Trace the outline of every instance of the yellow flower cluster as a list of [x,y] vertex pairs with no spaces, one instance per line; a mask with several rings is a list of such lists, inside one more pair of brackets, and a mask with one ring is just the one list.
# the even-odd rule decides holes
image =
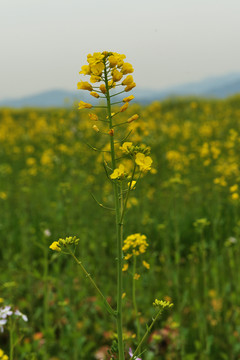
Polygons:
[[[77,87],[78,89],[90,91],[90,95],[98,99],[101,96],[98,94],[106,94],[110,89],[115,88],[118,82],[122,81],[121,85],[125,87],[124,91],[127,92],[133,89],[136,85],[133,79],[132,75],[127,75],[129,74],[133,73],[134,70],[131,64],[123,61],[126,57],[125,55],[112,52],[103,51],[105,52],[96,52],[87,56],[88,65],[83,65],[81,69],[80,74],[86,75],[90,75],[90,83],[86,81],[82,81],[78,82]],[[119,111],[122,112],[126,110],[130,101],[134,99],[134,95],[132,95],[123,99],[124,104]],[[78,109],[90,108],[93,106],[80,100]],[[101,83],[99,82],[104,82],[97,87],[90,84]],[[122,80],[125,75],[127,76]],[[133,121],[134,119],[130,120]]]
[[161,307],[162,309],[167,308],[171,308],[174,304],[169,301],[155,299],[155,302],[154,300],[153,305],[157,307]]
[[[143,145],[138,146],[134,146],[132,142],[124,142],[119,148],[124,154],[134,156],[136,165],[140,166],[139,167],[140,172],[146,173],[146,172],[151,170],[152,160],[150,156],[145,156],[144,152],[148,154],[150,152],[150,148]],[[114,169],[113,173],[110,176],[111,179],[114,179],[123,180],[127,172],[123,164],[120,164],[118,168]],[[131,190],[136,185],[136,181],[134,179],[131,186]]]
[[0,360],[7,360],[10,358],[5,354],[4,353],[4,352],[1,348],[0,350]]
[[79,241],[79,239],[75,236],[73,237],[67,237],[64,239],[60,238],[58,241],[54,241],[49,247],[51,249],[55,251],[61,252],[60,251],[62,250],[61,246],[66,247],[69,245],[78,245]]
[[125,256],[125,260],[127,260],[132,257],[132,255],[138,256],[139,255],[145,253],[147,248],[150,245],[148,245],[146,236],[139,233],[134,234],[130,235],[124,240],[124,244],[122,248],[123,251],[129,253]]

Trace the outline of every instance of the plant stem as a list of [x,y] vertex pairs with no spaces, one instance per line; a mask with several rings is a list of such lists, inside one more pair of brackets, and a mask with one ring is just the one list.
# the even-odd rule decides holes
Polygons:
[[147,326],[147,330],[144,335],[137,347],[130,360],[134,360],[135,357],[139,354],[141,346],[147,338],[150,333],[152,328],[157,320],[161,314],[162,313],[162,309],[160,309],[157,314],[155,318],[152,321],[151,325],[148,328]]
[[13,360],[14,347],[13,334],[14,331],[13,326],[13,322],[11,318],[10,321],[10,327],[9,331],[10,339],[9,338],[10,342],[10,349],[9,360]]
[[136,164],[134,162],[134,167],[131,179],[129,185],[125,200],[125,201],[122,207],[120,222],[122,223],[124,216],[127,206],[127,204],[129,196],[131,189],[132,184],[134,177],[136,168]]
[[[44,325],[45,335],[46,337],[49,329],[48,314],[49,310],[48,301],[48,270],[49,266],[48,261],[48,248],[46,247],[45,246],[44,251],[43,268],[44,266],[43,273],[44,293]],[[48,342],[46,341],[44,349],[45,355],[44,353],[44,358],[47,360],[48,356],[47,354],[48,352]]]
[[[116,182],[113,182],[114,195],[115,207],[116,211],[115,213],[116,223],[117,245],[117,323],[118,345],[118,352],[119,360],[125,360],[124,352],[124,348],[122,328],[122,259],[123,255],[122,252],[123,230],[123,223],[121,218],[120,197],[123,195],[119,193],[119,190]],[[107,75],[106,64],[104,70],[105,76],[105,81],[106,93],[107,107],[109,123],[109,129],[113,128],[112,127],[111,103],[108,83],[108,79]],[[111,156],[112,164],[112,169],[116,169],[116,163],[114,141],[114,136],[110,135]]]
[[[140,340],[140,328],[139,317],[137,305],[136,298],[136,281],[134,277],[134,276],[136,272],[136,255],[133,255],[133,275],[132,292],[132,296],[133,304],[135,315],[136,322],[137,328],[137,341],[139,344]],[[141,351],[140,347],[139,350],[140,351]]]
[[105,305],[107,309],[111,315],[116,316],[116,312],[111,306],[108,302],[107,300],[96,284],[95,282],[82,264],[77,258],[70,248],[69,246],[68,249],[68,250],[71,255],[79,266],[80,266],[82,270],[86,276],[90,281],[96,290],[103,300]]

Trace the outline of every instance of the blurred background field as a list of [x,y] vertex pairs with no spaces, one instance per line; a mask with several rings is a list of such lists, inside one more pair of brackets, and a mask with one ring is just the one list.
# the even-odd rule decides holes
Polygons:
[[[240,246],[239,188],[240,184],[240,97],[236,96],[223,100],[207,100],[195,98],[170,99],[145,105],[133,104],[124,117],[128,118],[136,112],[140,114],[140,119],[130,125],[132,131],[129,141],[151,145],[154,170],[142,179],[136,189],[132,192],[125,225],[124,236],[139,232],[147,235],[149,246],[144,258],[151,265],[149,270],[140,270],[141,276],[138,281],[137,298],[143,329],[154,314],[152,304],[155,298],[171,300],[175,306],[165,314],[155,328],[148,342],[148,350],[143,355],[143,359],[184,360],[234,360],[240,358],[240,284],[239,280]],[[80,238],[77,254],[113,306],[116,296],[115,271],[115,224],[114,215],[99,207],[91,196],[92,192],[100,203],[112,206],[111,185],[106,179],[103,164],[103,154],[92,150],[86,143],[100,149],[105,145],[105,138],[92,130],[92,123],[85,112],[81,113],[74,109],[14,109],[6,108],[0,110],[0,237],[0,297],[3,304],[12,303],[30,318],[21,331],[24,335],[17,348],[16,359],[89,360],[102,359],[101,355],[112,343],[116,335],[112,322],[88,281],[82,275],[70,258],[53,253],[48,246],[60,237],[75,235]],[[124,276],[125,308],[124,317],[126,348],[135,346],[136,329],[132,312],[131,287],[131,277],[126,272]],[[0,347],[7,351],[8,333],[4,332],[0,337]]]

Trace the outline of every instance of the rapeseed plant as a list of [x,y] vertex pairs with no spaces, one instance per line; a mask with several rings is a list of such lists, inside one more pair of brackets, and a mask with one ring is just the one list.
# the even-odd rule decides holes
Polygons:
[[[76,257],[71,247],[78,244],[79,240],[75,236],[55,241],[50,245],[51,249],[60,253],[70,254],[81,268],[103,300],[110,314],[116,319],[117,331],[117,351],[119,360],[125,360],[125,350],[123,338],[123,308],[122,304],[123,294],[123,271],[127,270],[128,264],[123,264],[124,257],[123,252],[128,252],[124,260],[128,260],[133,256],[133,304],[137,321],[138,346],[133,354],[130,350],[131,359],[138,359],[141,346],[146,339],[151,329],[165,307],[172,307],[164,302],[153,303],[160,308],[142,339],[140,339],[140,326],[136,301],[135,283],[141,275],[136,272],[136,257],[145,252],[148,245],[145,235],[135,234],[128,236],[123,244],[123,225],[130,194],[136,187],[140,178],[152,169],[152,161],[150,154],[150,148],[144,144],[136,145],[127,140],[132,131],[126,133],[122,136],[119,128],[135,122],[140,117],[136,112],[125,121],[119,123],[118,116],[128,110],[130,102],[135,98],[132,94],[118,101],[113,101],[115,97],[132,90],[136,85],[131,74],[134,70],[131,64],[124,61],[126,55],[106,51],[87,55],[88,64],[82,66],[80,73],[86,76],[90,76],[90,82],[81,80],[77,85],[78,89],[89,91],[92,98],[103,99],[99,106],[82,101],[78,105],[78,109],[104,109],[105,113],[89,113],[90,120],[101,124],[92,126],[93,130],[101,135],[108,135],[108,143],[101,149],[93,149],[110,155],[110,159],[103,162],[107,177],[111,181],[113,189],[114,207],[110,208],[101,204],[100,206],[115,212],[116,234],[117,272],[117,281],[116,310],[112,307],[82,263]],[[149,270],[150,265],[144,260],[141,265]]]

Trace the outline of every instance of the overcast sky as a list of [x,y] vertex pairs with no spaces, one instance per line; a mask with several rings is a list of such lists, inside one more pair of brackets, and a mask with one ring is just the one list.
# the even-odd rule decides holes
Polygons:
[[135,69],[134,78],[138,87],[145,88],[161,89],[168,86],[197,80],[216,75],[220,75],[240,71],[240,0],[84,0],[0,0],[0,98],[17,97],[57,88],[74,90],[80,77],[78,73],[82,65],[86,63],[86,54],[106,50],[126,54],[128,62],[132,63]]

